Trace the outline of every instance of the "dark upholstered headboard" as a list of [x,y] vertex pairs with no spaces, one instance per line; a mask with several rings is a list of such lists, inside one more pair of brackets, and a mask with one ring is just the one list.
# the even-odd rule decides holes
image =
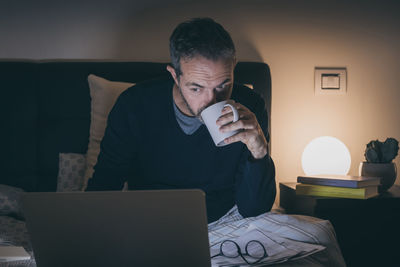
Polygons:
[[[90,120],[90,97],[87,79],[89,74],[94,74],[113,81],[122,81],[135,83],[163,75],[168,75],[166,68],[167,63],[137,62],[79,61],[4,61],[0,62],[0,83],[1,93],[0,104],[2,108],[4,118],[1,122],[0,155],[0,183],[18,186],[30,191],[55,191],[58,168],[58,153],[63,152],[86,153],[88,143]],[[266,63],[239,62],[235,70],[235,80],[240,83],[253,85],[254,89],[264,98],[269,115],[271,108],[271,81],[269,67]]]

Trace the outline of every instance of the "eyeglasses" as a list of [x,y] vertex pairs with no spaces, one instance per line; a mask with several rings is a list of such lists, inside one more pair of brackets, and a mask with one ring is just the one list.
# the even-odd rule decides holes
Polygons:
[[[220,253],[211,257],[212,258],[219,256],[224,256],[230,258],[236,258],[240,256],[247,264],[255,264],[268,257],[268,255],[264,246],[261,242],[256,240],[252,240],[247,243],[245,247],[245,253],[242,252],[239,246],[235,241],[229,240],[224,240],[220,246]],[[257,260],[254,261],[250,261],[245,258],[245,256],[252,258]]]

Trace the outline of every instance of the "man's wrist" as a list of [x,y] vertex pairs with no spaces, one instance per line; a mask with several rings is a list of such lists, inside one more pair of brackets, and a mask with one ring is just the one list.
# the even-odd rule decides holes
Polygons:
[[266,144],[261,147],[256,150],[258,151],[251,151],[250,149],[251,155],[255,160],[264,158],[268,152],[268,151],[267,147],[268,148],[267,144]]
[[259,161],[263,159],[268,155],[267,151],[266,149],[264,153],[258,153],[257,156],[254,156],[253,153],[248,153],[250,154],[248,158],[248,159],[250,162],[254,162]]

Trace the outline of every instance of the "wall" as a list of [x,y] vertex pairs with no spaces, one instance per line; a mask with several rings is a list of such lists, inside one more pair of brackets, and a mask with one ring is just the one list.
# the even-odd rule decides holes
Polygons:
[[[383,140],[387,137],[394,137],[400,140],[400,63],[399,4],[395,1],[254,1],[201,1],[163,0],[133,1],[124,0],[108,1],[86,1],[82,2],[1,0],[0,9],[0,58],[29,58],[34,59],[61,58],[118,59],[152,61],[169,61],[168,38],[175,25],[185,19],[197,16],[209,16],[214,18],[230,31],[237,47],[239,60],[264,61],[270,65],[272,76],[272,154],[276,164],[278,181],[295,181],[297,175],[302,174],[301,163],[301,154],[306,144],[315,137],[329,135],[337,137],[348,146],[352,157],[350,175],[357,175],[359,162],[363,161],[364,145],[373,139]],[[348,93],[342,96],[314,96],[314,70],[314,66],[347,67],[348,75]],[[400,155],[395,162],[400,166]]]

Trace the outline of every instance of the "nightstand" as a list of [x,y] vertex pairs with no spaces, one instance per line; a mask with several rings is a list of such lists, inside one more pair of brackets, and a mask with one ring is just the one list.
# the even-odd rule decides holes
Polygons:
[[395,185],[387,192],[377,197],[365,200],[337,198],[328,198],[304,196],[296,195],[295,188],[296,183],[280,183],[280,204],[287,214],[297,214],[308,215],[329,220],[334,226],[339,244],[346,262],[349,267],[358,266],[400,266],[399,248],[400,236],[400,186]]

